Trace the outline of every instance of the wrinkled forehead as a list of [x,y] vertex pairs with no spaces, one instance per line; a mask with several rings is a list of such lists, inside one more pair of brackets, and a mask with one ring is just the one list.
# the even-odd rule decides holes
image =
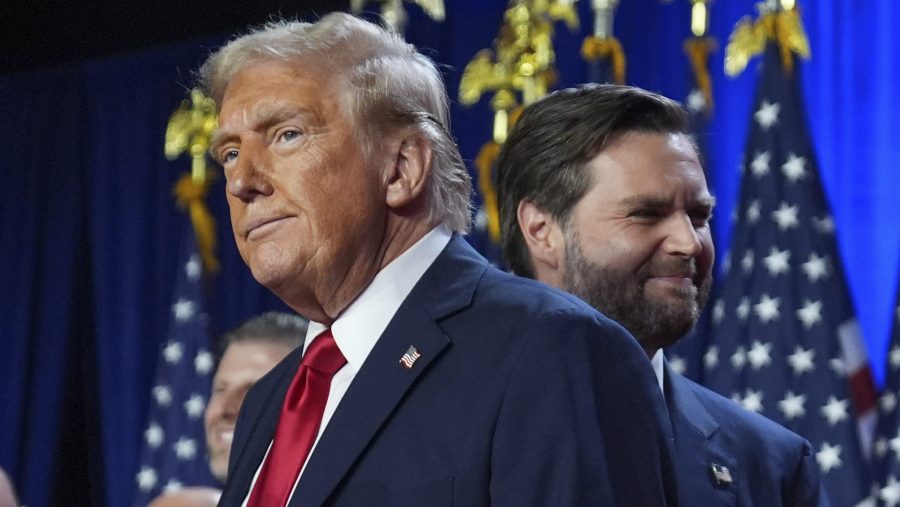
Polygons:
[[264,61],[246,67],[232,77],[227,86],[220,104],[217,127],[212,137],[211,147],[217,147],[224,140],[233,137],[238,131],[276,123],[292,118],[306,118],[307,124],[312,125],[322,124],[326,118],[346,121],[358,126],[352,107],[353,99],[351,91],[344,77],[317,71],[318,68],[290,62],[276,61]]
[[223,83],[221,94],[216,105],[221,110],[236,86],[244,86],[251,89],[263,88],[269,85],[275,91],[280,88],[310,83],[321,91],[323,96],[343,97],[350,91],[350,67],[339,59],[329,59],[321,55],[310,54],[285,58],[278,58],[263,56],[250,60],[235,68]]

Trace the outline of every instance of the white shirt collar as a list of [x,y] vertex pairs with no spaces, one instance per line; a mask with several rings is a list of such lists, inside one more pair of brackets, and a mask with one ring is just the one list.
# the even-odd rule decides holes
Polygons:
[[664,387],[664,354],[662,349],[659,349],[654,355],[651,359],[651,364],[658,381],[659,386],[664,395],[665,394]]
[[[358,372],[377,341],[405,299],[422,276],[450,241],[452,235],[446,227],[438,226],[378,272],[371,282],[355,300],[351,303],[331,326],[336,344],[348,362],[347,366]],[[304,352],[315,337],[328,327],[318,322],[310,322],[304,346]]]

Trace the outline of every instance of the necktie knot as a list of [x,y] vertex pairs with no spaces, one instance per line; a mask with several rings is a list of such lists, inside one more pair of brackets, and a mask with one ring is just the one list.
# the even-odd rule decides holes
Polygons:
[[301,364],[326,374],[332,376],[348,362],[346,360],[337,346],[330,328],[316,337],[310,345],[303,357]]

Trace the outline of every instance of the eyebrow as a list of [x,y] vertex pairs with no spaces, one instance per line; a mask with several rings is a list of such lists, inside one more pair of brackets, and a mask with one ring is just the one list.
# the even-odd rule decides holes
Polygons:
[[[633,196],[622,199],[619,203],[621,207],[638,207],[661,208],[665,208],[671,205],[671,200],[667,198],[663,198],[645,195]],[[691,204],[691,208],[698,206],[712,208],[716,205],[716,197],[708,194],[698,198]]]
[[227,140],[234,135],[223,131],[217,128],[213,132],[210,139],[208,151],[213,158],[217,158],[215,153],[221,145],[225,144],[226,140]]
[[717,200],[715,196],[708,193],[707,195],[698,199],[699,204],[712,208],[716,206]]
[[[310,109],[290,104],[277,104],[263,104],[252,110],[247,116],[249,120],[245,122],[252,126],[253,130],[266,129],[272,125],[280,123],[296,117],[315,117],[316,115]],[[210,152],[214,154],[217,148],[231,139],[238,136],[234,132],[217,128],[212,134],[210,139],[209,148]]]

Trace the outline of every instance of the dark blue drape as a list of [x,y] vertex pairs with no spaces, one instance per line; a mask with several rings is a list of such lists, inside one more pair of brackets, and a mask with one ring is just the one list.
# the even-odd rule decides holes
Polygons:
[[[0,376],[0,465],[10,473],[24,502],[31,505],[98,503],[126,505],[131,496],[155,359],[167,325],[175,271],[180,225],[185,219],[175,207],[171,189],[178,176],[190,167],[187,160],[167,162],[161,152],[167,119],[184,95],[194,69],[208,50],[222,41],[218,39],[48,71],[19,75],[0,80],[0,131],[5,155],[0,163],[10,197],[2,201],[3,233],[2,306],[10,324],[3,337]],[[254,282],[233,247],[221,182],[211,190],[210,205],[218,221],[223,270],[217,282],[222,293],[211,300],[217,333],[264,309],[284,309],[283,305]],[[99,427],[81,428],[98,434],[78,441],[100,444],[92,448],[71,449],[71,428],[60,428],[60,421],[87,426],[86,421],[100,421]],[[90,495],[68,496],[63,487],[86,475],[93,478]],[[70,386],[93,385],[91,393]],[[92,475],[84,472],[87,462],[96,467]],[[79,419],[74,413],[95,412]],[[85,371],[84,361],[97,371]],[[67,396],[79,397],[74,406]]]
[[101,409],[108,505],[126,505],[130,501],[148,402],[148,387],[153,377],[160,342],[165,338],[181,229],[182,219],[175,208],[171,188],[186,163],[170,163],[160,156],[168,116],[183,95],[189,76],[186,71],[196,65],[201,52],[193,47],[145,54],[138,58],[124,58],[93,63],[85,67],[86,96],[91,106],[84,120],[93,140],[89,147],[91,220],[90,229],[94,250],[99,369],[102,382],[100,386]]
[[[174,205],[172,187],[176,179],[190,166],[186,158],[171,163],[161,156],[167,119],[184,95],[191,81],[190,71],[197,67],[208,47],[218,45],[218,40],[112,60],[98,62],[85,66],[86,98],[91,105],[84,120],[93,140],[89,147],[91,220],[90,228],[94,252],[99,365],[100,369],[105,470],[109,505],[125,505],[130,497],[140,450],[140,433],[144,425],[155,360],[168,323],[181,225],[185,219]],[[284,307],[252,280],[234,248],[224,204],[222,180],[211,191],[210,205],[217,218],[223,265],[222,275],[216,280],[225,292],[211,304],[211,314],[220,331],[262,310]]]
[[0,88],[0,134],[4,147],[0,163],[7,196],[2,199],[2,238],[5,245],[0,280],[2,308],[8,320],[2,344],[3,356],[0,379],[0,463],[9,470],[22,490],[32,492],[27,501],[36,505],[48,504],[50,491],[44,479],[55,464],[56,441],[50,436],[57,435],[64,380],[61,375],[72,340],[69,331],[73,305],[72,296],[74,281],[84,267],[75,263],[84,233],[86,192],[84,154],[85,136],[80,124],[84,105],[79,92],[79,81],[71,68],[6,79]]
[[[23,501],[32,506],[96,504],[125,506],[131,498],[156,355],[166,330],[182,218],[170,191],[177,177],[190,166],[186,158],[169,163],[161,154],[166,123],[191,81],[190,72],[225,36],[50,70],[0,77],[0,172],[3,183],[0,268],[0,302],[7,323],[0,335],[0,463],[11,474]],[[900,174],[893,167],[900,158],[900,139],[890,122],[900,113],[900,96],[891,85],[900,81],[900,64],[893,32],[900,20],[893,0],[801,2],[814,59],[802,64],[807,111],[852,290],[876,373],[881,373],[900,256],[900,226],[892,202],[900,192]],[[726,37],[740,16],[752,13],[754,1],[713,2],[711,30],[721,45],[711,64],[717,110],[708,134],[709,158],[720,205],[715,235],[721,258],[730,236],[729,212],[737,192],[737,169],[745,140],[755,78],[754,63],[739,79],[726,79],[721,71]],[[620,4],[615,25],[628,59],[628,82],[683,99],[689,90],[689,66],[680,46],[688,35],[689,1],[632,0]],[[490,46],[501,19],[505,0],[455,0],[447,2],[447,20],[439,25],[427,20],[412,5],[408,38],[445,67],[450,96],[455,99],[463,67],[478,50]],[[208,306],[216,334],[263,309],[284,307],[254,282],[233,247],[221,180],[207,199],[218,222],[222,267]],[[555,41],[561,87],[586,81],[587,70],[577,51],[590,25],[589,3],[579,2],[583,28],[573,34],[559,24]],[[452,129],[469,161],[491,134],[491,113],[485,100],[470,109],[452,105]]]

